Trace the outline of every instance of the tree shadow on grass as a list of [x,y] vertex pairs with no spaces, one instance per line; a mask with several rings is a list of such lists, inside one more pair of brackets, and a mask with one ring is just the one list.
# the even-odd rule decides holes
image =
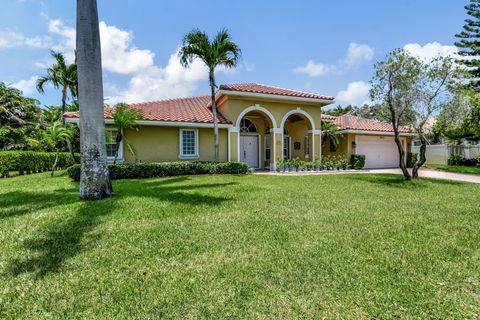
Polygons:
[[[126,182],[128,183],[120,188],[120,195],[127,194],[131,196],[152,198],[161,201],[167,201],[173,203],[190,205],[194,206],[201,205],[206,205],[215,206],[233,199],[221,195],[221,192],[216,192],[217,195],[205,194],[193,192],[191,191],[206,189],[222,188],[238,184],[236,182],[216,183],[212,183],[192,184],[190,177],[178,177],[176,178],[168,178],[142,181],[140,180],[134,180],[139,183],[135,189],[128,188],[132,181]],[[183,183],[187,181],[187,185]]]
[[116,208],[116,204],[113,199],[94,202],[85,202],[81,203],[80,208],[72,215],[61,217],[51,222],[38,233],[36,237],[27,240],[22,244],[30,253],[29,257],[18,259],[12,262],[7,270],[11,274],[17,276],[24,273],[31,273],[41,278],[52,272],[57,272],[66,260],[75,256],[86,249],[93,239],[88,239],[88,241],[84,241],[88,233],[94,230],[98,225],[102,223],[102,216],[108,215]]
[[413,190],[430,186],[435,185],[461,185],[461,182],[447,180],[433,179],[426,179],[424,178],[414,179],[410,181],[406,181],[402,175],[394,174],[355,174],[351,175],[346,175],[345,178],[351,180],[366,182],[380,186],[387,187],[392,187],[399,188],[407,190]]
[[10,192],[0,195],[0,219],[28,214],[47,208],[52,208],[56,206],[71,203],[74,201],[78,200],[78,190],[72,188],[70,189],[58,189],[53,192],[43,193],[37,192],[15,191]]
[[[8,274],[16,276],[27,273],[33,274],[36,278],[42,278],[51,273],[59,272],[66,260],[72,258],[86,250],[98,240],[98,236],[91,236],[92,231],[104,222],[104,217],[112,213],[120,204],[121,198],[129,196],[148,197],[171,202],[192,205],[217,205],[230,199],[225,197],[198,194],[187,191],[209,188],[217,188],[236,184],[232,183],[192,184],[174,185],[178,183],[186,182],[190,179],[182,176],[181,178],[163,179],[146,181],[138,180],[119,183],[116,187],[120,190],[119,194],[113,199],[92,202],[88,201],[80,202],[77,195],[78,189],[58,190],[48,193],[42,194],[23,192],[15,192],[2,195],[4,204],[10,209],[6,211],[9,216],[29,213],[33,211],[47,208],[55,205],[79,202],[79,208],[72,214],[56,217],[38,232],[36,236],[25,241],[22,245],[30,252],[29,256],[12,261],[6,270]],[[27,201],[31,204],[26,208],[15,211],[15,201]],[[63,200],[59,203],[58,196]]]

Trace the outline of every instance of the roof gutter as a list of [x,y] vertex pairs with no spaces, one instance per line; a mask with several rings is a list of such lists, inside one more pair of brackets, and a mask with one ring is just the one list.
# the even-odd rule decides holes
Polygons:
[[[394,132],[386,131],[363,130],[354,130],[348,129],[346,130],[341,130],[338,132],[342,134],[347,133],[363,134],[374,135],[389,135],[394,136]],[[398,136],[416,136],[416,134],[414,133],[408,133],[402,132],[398,134],[400,135]]]
[[[208,128],[213,128],[213,123],[206,123],[184,122],[171,122],[165,121],[143,120],[137,120],[135,125],[154,126],[180,127],[185,127]],[[79,122],[79,118],[65,118],[66,122],[78,124]],[[234,125],[228,124],[218,124],[218,128],[229,128]],[[113,119],[105,119],[105,124],[114,124]]]
[[222,89],[217,92],[217,94],[222,95],[238,96],[242,97],[257,98],[263,98],[275,100],[289,101],[304,102],[310,103],[321,104],[325,106],[331,104],[335,102],[334,100],[309,98],[291,96],[287,96],[271,94],[256,93],[239,91],[225,90]]

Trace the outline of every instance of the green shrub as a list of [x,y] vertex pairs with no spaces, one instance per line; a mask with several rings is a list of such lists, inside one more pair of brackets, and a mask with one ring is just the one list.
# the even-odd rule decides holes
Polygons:
[[[47,171],[51,170],[57,153],[50,152],[20,151],[0,151],[0,177],[8,176],[8,171],[17,171],[20,175]],[[56,167],[59,169],[67,168],[75,163],[70,153],[66,152],[61,152],[59,155],[59,159]]]
[[461,165],[462,161],[463,161],[463,157],[459,155],[451,154],[448,159],[448,165]]
[[359,154],[355,154],[351,156],[351,161],[350,163],[352,168],[355,169],[359,170],[364,168],[366,159],[365,155]]
[[[180,161],[176,162],[141,163],[125,164],[109,164],[108,166],[111,180],[126,179],[163,177],[183,175],[214,174],[247,174],[250,170],[248,164],[241,162],[228,162],[220,163],[196,161]],[[67,169],[67,173],[70,178],[75,181],[80,181],[80,165],[76,164]]]
[[80,179],[80,173],[81,169],[80,164],[75,164],[67,168],[67,174],[71,179],[75,181],[79,181]]
[[418,154],[409,152],[408,154],[407,152],[407,162],[406,164],[408,168],[413,168],[418,159]]

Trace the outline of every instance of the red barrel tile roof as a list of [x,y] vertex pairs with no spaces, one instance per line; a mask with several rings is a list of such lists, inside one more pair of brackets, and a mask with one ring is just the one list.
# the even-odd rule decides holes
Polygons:
[[[196,96],[196,97],[172,99],[149,102],[141,103],[134,103],[129,105],[140,113],[142,120],[173,122],[213,123],[213,115],[211,109],[208,105],[211,96]],[[217,115],[218,123],[223,124],[229,124],[230,122],[222,115],[219,112]],[[112,119],[112,112],[113,108],[106,108],[104,112],[105,119]],[[68,112],[64,114],[66,118],[79,118],[79,112]]]
[[312,93],[305,92],[299,91],[267,85],[252,83],[247,84],[235,84],[221,85],[219,90],[242,92],[256,93],[263,94],[267,94],[283,96],[295,97],[316,99],[327,100],[334,100],[334,98],[329,96],[325,96]]
[[[341,130],[355,130],[374,131],[393,132],[393,128],[391,124],[384,122],[379,121],[350,115],[334,116],[326,115],[322,115],[323,120],[335,122]],[[399,126],[399,132],[406,133],[412,132],[409,128],[405,126]]]

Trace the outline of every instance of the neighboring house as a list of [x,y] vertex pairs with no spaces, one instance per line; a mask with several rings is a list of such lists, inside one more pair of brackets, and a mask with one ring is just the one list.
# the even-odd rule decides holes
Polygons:
[[[298,158],[309,161],[320,158],[324,154],[344,154],[349,158],[351,154],[366,154],[367,167],[398,167],[398,152],[392,138],[393,134],[392,127],[382,122],[349,116],[334,117],[323,116],[325,120],[337,122],[344,134],[339,145],[336,149],[321,141],[321,108],[333,103],[333,97],[258,84],[221,85],[216,96],[218,111],[220,161],[245,161],[254,168],[274,168],[278,159]],[[138,161],[144,162],[186,160],[214,160],[212,113],[209,96],[192,97],[131,104],[140,113],[142,120],[137,121],[138,129],[126,129],[123,135],[135,148]],[[105,109],[105,119],[107,130],[116,131],[112,126],[111,109]],[[68,112],[64,114],[68,122],[79,123],[79,112]],[[123,161],[133,162],[134,158],[121,146],[119,158]],[[406,151],[409,149],[410,135],[405,130],[402,134],[402,142]],[[113,158],[115,141],[110,139],[107,143],[107,156]]]

